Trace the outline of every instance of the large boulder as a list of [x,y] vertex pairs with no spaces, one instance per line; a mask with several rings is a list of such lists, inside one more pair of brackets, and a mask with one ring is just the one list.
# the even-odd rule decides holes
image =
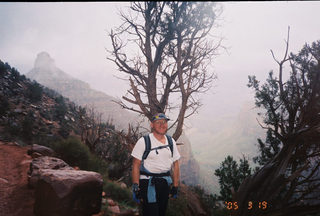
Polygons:
[[36,144],[33,144],[30,149],[29,149],[27,153],[28,153],[28,155],[32,156],[33,154],[38,153],[43,156],[54,156],[54,152],[51,148],[44,146]]
[[102,195],[101,197],[103,182],[102,177],[99,173],[87,171],[82,171],[66,169],[65,170],[43,169],[39,169],[39,177],[36,188],[35,195],[35,199],[34,212],[36,216],[89,216],[100,212],[101,207]]
[[71,167],[66,163],[62,160],[58,158],[46,156],[42,156],[44,157],[34,158],[30,164],[30,168],[28,172],[28,186],[31,188],[35,188],[39,179],[40,175],[40,170],[48,169],[59,170],[73,170],[73,168]]

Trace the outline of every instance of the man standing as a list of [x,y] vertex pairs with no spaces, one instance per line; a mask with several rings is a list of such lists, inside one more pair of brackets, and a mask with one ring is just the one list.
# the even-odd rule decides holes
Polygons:
[[[179,164],[178,160],[180,157],[175,141],[170,136],[166,135],[168,128],[168,122],[169,118],[163,113],[160,113],[153,116],[150,126],[153,132],[148,135],[140,138],[137,142],[132,152],[133,159],[132,176],[132,180],[133,184],[132,188],[133,192],[133,197],[136,202],[142,201],[142,210],[143,216],[165,216],[169,195],[175,198],[177,197],[180,175]],[[169,173],[171,169],[173,173]]]

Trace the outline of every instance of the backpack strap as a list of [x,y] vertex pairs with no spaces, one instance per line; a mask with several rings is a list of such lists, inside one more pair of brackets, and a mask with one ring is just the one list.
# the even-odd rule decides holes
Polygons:
[[[144,137],[145,145],[145,150],[142,157],[142,161],[146,159],[148,156],[151,150],[155,150],[163,148],[161,147],[159,147],[151,149],[151,143],[149,135],[145,135]],[[172,156],[173,158],[173,144],[172,137],[168,135],[166,135],[166,139],[167,138],[169,144],[168,145],[171,151]],[[163,147],[167,147],[168,146],[163,146]]]
[[144,137],[145,145],[145,150],[142,157],[142,160],[145,160],[150,152],[151,148],[151,143],[149,135],[145,135]]
[[166,135],[169,145],[170,151],[171,149],[172,156],[173,158],[173,144],[172,137],[168,135]]

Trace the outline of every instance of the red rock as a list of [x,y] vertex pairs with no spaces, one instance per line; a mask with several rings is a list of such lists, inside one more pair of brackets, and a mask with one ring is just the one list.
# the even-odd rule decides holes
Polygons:
[[39,172],[40,175],[38,183],[36,187],[34,211],[36,216],[68,216],[72,215],[81,216],[86,216],[99,213],[101,208],[101,198],[103,180],[101,175],[98,173],[86,171],[68,170],[60,170],[44,169]]
[[120,210],[119,206],[115,205],[117,206],[108,206],[108,210],[115,214],[120,214]]

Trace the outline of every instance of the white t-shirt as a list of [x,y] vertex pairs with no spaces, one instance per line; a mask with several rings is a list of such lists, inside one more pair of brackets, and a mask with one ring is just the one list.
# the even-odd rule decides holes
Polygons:
[[[177,148],[176,143],[174,139],[172,139],[173,143],[173,158],[171,151],[169,147],[160,149],[157,150],[158,154],[157,155],[156,150],[152,150],[144,161],[144,166],[149,172],[154,173],[162,173],[170,171],[173,163],[174,162],[180,158],[180,155]],[[131,154],[134,157],[142,161],[142,157],[145,150],[145,142],[143,137],[141,137],[137,142]],[[150,134],[149,134],[151,145],[151,149],[159,146],[168,145],[168,141],[166,137],[166,143],[164,144],[159,141],[154,137],[153,133],[152,133]],[[146,176],[142,175],[141,174],[140,178],[143,179],[147,178]]]

